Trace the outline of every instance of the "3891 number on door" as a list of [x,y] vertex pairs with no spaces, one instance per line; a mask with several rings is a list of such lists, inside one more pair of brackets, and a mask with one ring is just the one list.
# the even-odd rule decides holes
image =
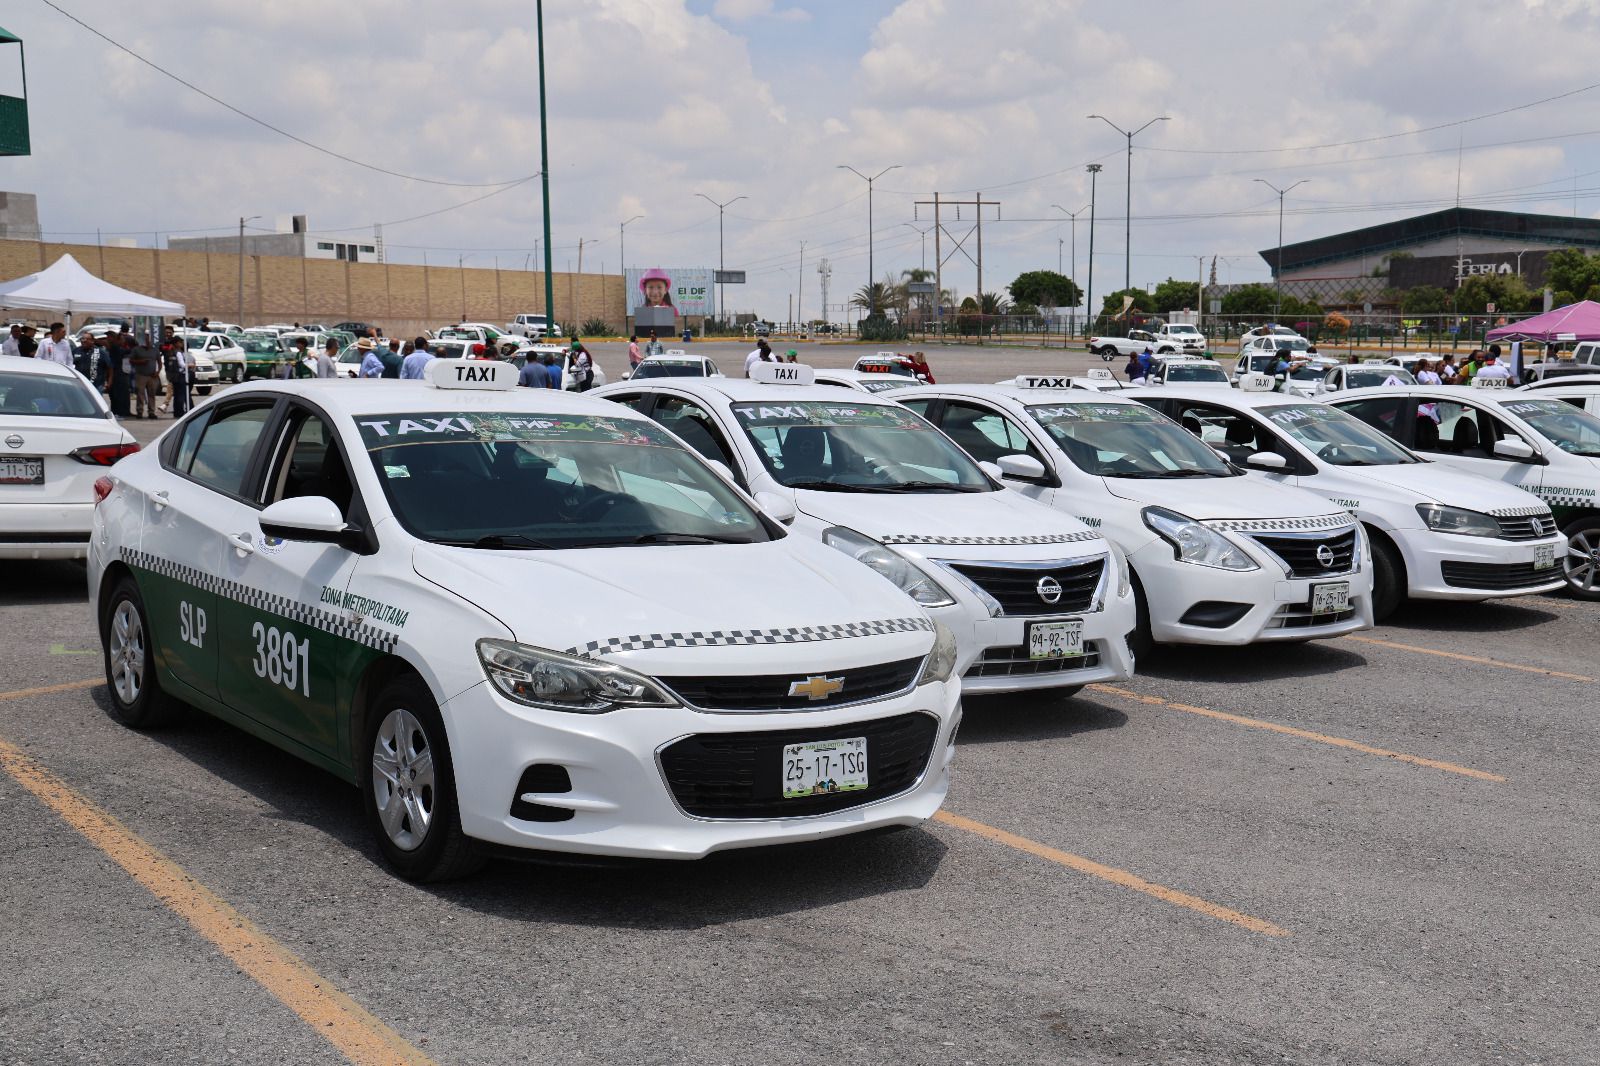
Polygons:
[[255,622],[250,633],[256,641],[256,654],[252,665],[257,676],[282,685],[291,692],[298,692],[309,699],[309,638],[297,640],[293,633]]

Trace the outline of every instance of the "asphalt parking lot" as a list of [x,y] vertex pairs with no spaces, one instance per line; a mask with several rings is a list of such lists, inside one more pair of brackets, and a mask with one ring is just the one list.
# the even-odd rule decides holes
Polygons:
[[[1092,687],[1071,700],[1019,697],[968,701],[954,787],[944,813],[925,828],[766,852],[727,853],[696,864],[494,865],[470,882],[416,888],[389,876],[365,835],[354,790],[246,735],[199,715],[164,733],[134,734],[110,720],[79,565],[4,564],[0,597],[0,804],[6,812],[0,908],[12,961],[0,975],[0,1062],[316,1062],[1515,1063],[1579,1063],[1600,1060],[1593,990],[1600,981],[1595,698],[1600,679],[1593,643],[1600,607],[1560,595],[1472,606],[1411,605],[1376,631],[1311,645],[1160,652],[1127,684]],[[926,349],[940,378],[982,380],[1089,365],[1083,353]],[[803,360],[847,366],[863,348],[805,346]],[[733,373],[748,345],[701,345]],[[613,376],[626,364],[619,345],[592,346]],[[132,424],[145,441],[170,422]]]

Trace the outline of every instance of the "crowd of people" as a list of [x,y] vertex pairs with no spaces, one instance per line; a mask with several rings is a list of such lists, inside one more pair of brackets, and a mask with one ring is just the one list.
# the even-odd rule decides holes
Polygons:
[[193,364],[182,336],[170,325],[164,327],[160,337],[153,341],[134,332],[126,323],[116,332],[101,333],[85,329],[75,340],[68,338],[65,323],[55,322],[41,341],[34,326],[12,324],[8,338],[0,344],[0,354],[45,359],[74,368],[108,396],[111,410],[119,418],[154,419],[168,412],[175,418],[187,413],[192,404]]

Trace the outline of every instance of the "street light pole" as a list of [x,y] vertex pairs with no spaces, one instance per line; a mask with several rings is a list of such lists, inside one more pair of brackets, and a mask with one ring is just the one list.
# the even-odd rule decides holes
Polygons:
[[237,321],[241,328],[244,324],[244,264],[245,258],[244,233],[246,222],[257,220],[262,216],[250,216],[249,218],[241,217],[239,221],[238,274],[238,298]]
[[920,234],[921,240],[921,249],[920,258],[922,271],[926,271],[926,236],[932,229],[932,227],[925,229],[918,227],[911,223],[907,222],[902,225],[912,229]]
[[1131,287],[1131,178],[1132,138],[1155,123],[1170,120],[1168,116],[1160,116],[1152,119],[1132,132],[1125,130],[1101,115],[1095,114],[1086,117],[1097,118],[1105,122],[1115,130],[1125,136],[1127,144],[1127,188],[1125,212],[1125,290]]
[[1285,188],[1279,188],[1264,179],[1257,178],[1253,181],[1264,184],[1278,194],[1280,202],[1278,221],[1278,239],[1275,272],[1275,296],[1274,319],[1281,314],[1281,298],[1284,198],[1288,192],[1312,179],[1302,179]]
[[876,290],[872,288],[874,280],[873,203],[873,185],[876,180],[892,170],[901,168],[899,164],[890,166],[870,177],[847,165],[837,165],[836,168],[849,170],[868,183],[869,218],[869,277],[868,282],[869,310],[869,318],[876,316],[877,309],[876,300]]
[[460,279],[460,285],[462,301],[462,308],[460,322],[467,322],[466,296],[466,290],[464,272],[464,259],[468,256],[464,254],[458,254],[458,276]]
[[[719,264],[718,271],[719,275],[724,272],[723,249],[723,212],[725,207],[749,197],[742,195],[727,201],[719,203],[702,193],[696,193],[696,195],[717,207],[719,214]],[[726,326],[726,311],[723,303],[725,292],[723,283],[718,281],[718,301],[717,314]]]
[[626,280],[625,235],[625,226],[645,217],[641,214],[619,223],[619,253],[620,271],[624,279],[624,319],[626,319],[626,303],[627,299]]
[[1091,177],[1091,200],[1089,206],[1090,218],[1089,222],[1090,230],[1089,237],[1087,290],[1086,294],[1087,320],[1086,330],[1091,329],[1095,314],[1092,305],[1093,289],[1095,218],[1095,207],[1097,174],[1102,170],[1102,165],[1097,163],[1087,164],[1087,170]]
[[536,0],[536,14],[540,124],[541,174],[543,205],[544,283],[545,295],[546,339],[552,334],[557,321],[553,301],[553,275],[548,154],[544,45],[542,17],[542,0]]
[[[1085,205],[1075,212],[1069,211],[1057,204],[1051,204],[1053,208],[1067,215],[1071,221],[1071,239],[1073,267],[1071,278],[1076,286],[1076,254],[1075,250],[1076,220],[1077,216],[1085,211],[1090,210],[1090,205]],[[1059,243],[1058,246],[1058,273],[1060,272],[1059,265]]]
[[804,272],[804,253],[807,241],[800,241],[800,254],[797,278],[797,293],[794,320],[791,324],[791,328],[798,328],[799,322],[803,320],[803,294]]

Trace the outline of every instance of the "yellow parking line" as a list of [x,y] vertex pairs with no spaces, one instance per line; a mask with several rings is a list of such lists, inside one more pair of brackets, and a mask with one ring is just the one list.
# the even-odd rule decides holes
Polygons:
[[5,701],[35,696],[94,687],[105,683],[104,678],[96,678],[5,692],[0,692],[0,701]]
[[934,820],[1018,850],[1163,901],[1267,936],[1282,937],[1290,935],[1289,931],[1270,922],[1241,913],[1195,896],[1148,881],[1130,872],[1094,861],[941,809],[934,816]]
[[1505,662],[1489,658],[1428,648],[1374,638],[1349,635],[1342,639],[1399,650],[1445,658],[1519,672],[1532,673],[1563,679],[1582,682],[1593,682],[1596,678],[1547,669]]
[[1141,695],[1118,687],[1101,684],[1090,684],[1087,688],[1138,702],[1313,741],[1368,754],[1493,782],[1507,781],[1503,776],[1447,762],[1371,746],[1360,742],[1239,715],[1168,701],[1157,697]]
[[[428,1066],[432,1061],[384,1023],[336,988],[311,967],[107,812],[77,792],[12,744],[0,739],[0,767],[25,788],[236,964],[240,969],[301,1018],[309,1028],[358,1066],[401,1063]],[[91,683],[81,682],[5,694],[1,699],[84,687]]]

